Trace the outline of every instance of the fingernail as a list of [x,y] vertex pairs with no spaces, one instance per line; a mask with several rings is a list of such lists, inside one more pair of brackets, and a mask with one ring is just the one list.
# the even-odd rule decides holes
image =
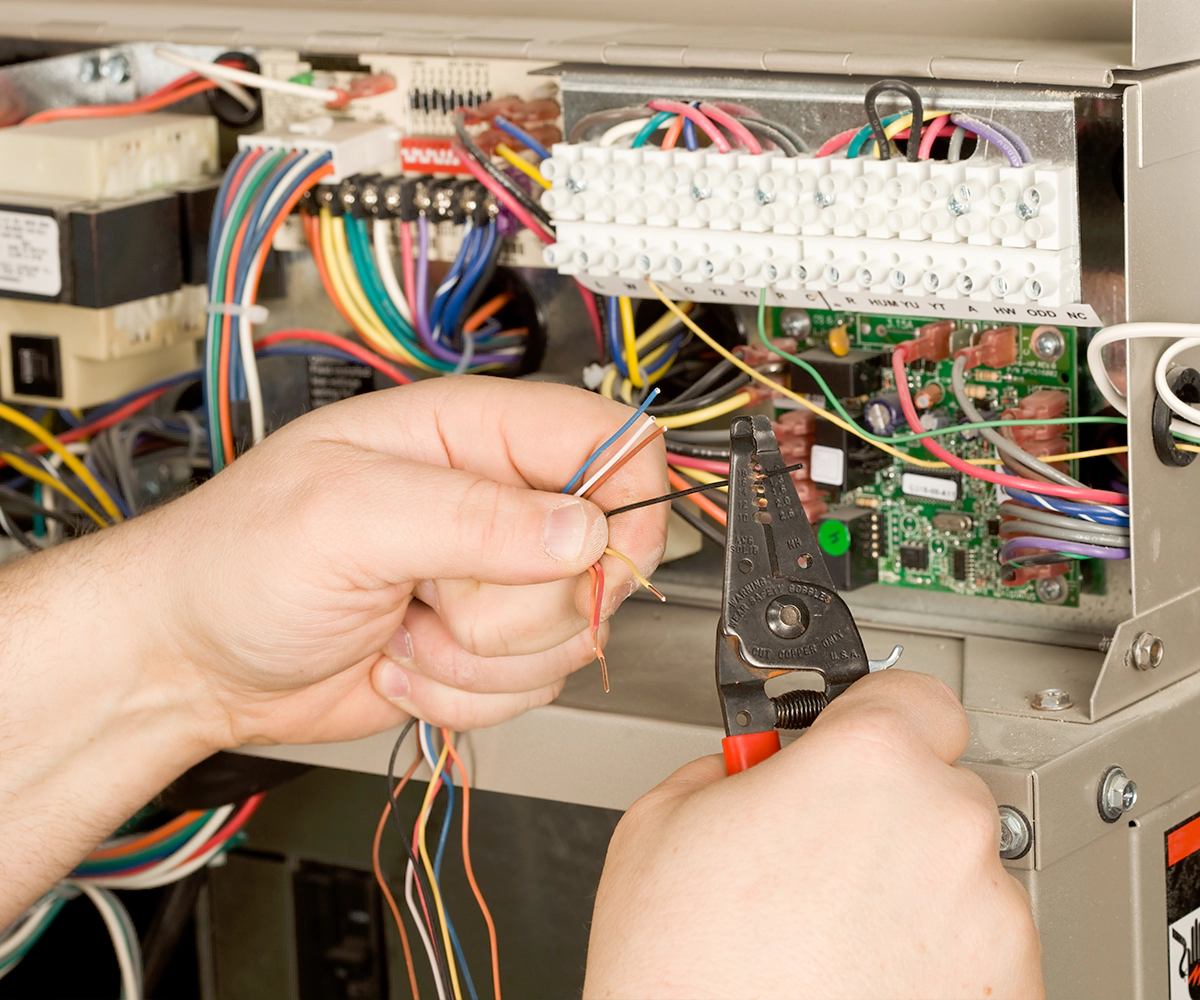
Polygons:
[[546,515],[543,530],[543,544],[546,551],[551,557],[564,562],[572,562],[580,557],[588,531],[588,519],[583,507],[578,500],[555,508]]
[[405,662],[411,662],[414,658],[414,650],[411,636],[405,627],[400,626],[386,645],[384,651],[394,660]]
[[433,580],[422,580],[415,586],[414,593],[417,598],[429,607],[435,611],[439,611],[439,601],[437,587]]
[[410,692],[410,684],[407,674],[398,664],[391,660],[385,660],[379,674],[379,682],[380,692],[385,698],[395,701],[407,699]]

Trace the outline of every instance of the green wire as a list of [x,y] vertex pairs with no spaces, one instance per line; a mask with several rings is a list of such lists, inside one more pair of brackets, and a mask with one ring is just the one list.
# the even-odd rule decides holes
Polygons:
[[892,445],[917,441],[930,437],[954,434],[986,427],[1036,426],[1058,424],[1127,424],[1126,417],[1085,416],[1012,420],[999,420],[946,427],[917,434],[896,435],[891,437],[880,437],[862,428],[846,410],[816,369],[803,359],[782,349],[768,338],[765,327],[766,293],[764,288],[760,293],[758,316],[758,334],[763,344],[773,352],[787,359],[811,376],[825,396],[828,403],[842,419],[860,428],[864,436],[873,442]]
[[364,292],[378,315],[393,337],[424,364],[436,371],[453,371],[454,365],[426,353],[413,330],[396,308],[383,285],[370,249],[366,242],[365,223],[351,216],[345,216],[344,221],[349,249]]
[[632,141],[631,148],[640,148],[661,125],[671,118],[675,117],[674,113],[668,112],[657,112],[642,128],[637,134]]
[[[234,236],[240,227],[253,198],[257,194],[261,184],[280,160],[289,154],[289,150],[280,149],[266,156],[255,165],[240,186],[239,193],[226,218],[218,248],[218,262],[214,273],[216,286],[210,290],[210,301],[223,302],[225,293],[225,279]],[[219,360],[221,315],[214,313],[208,319],[213,324],[208,368],[211,380],[208,389],[211,427],[219,428],[219,401],[216,394],[220,376],[217,370]],[[218,432],[210,443],[214,473],[221,471],[228,464]]]

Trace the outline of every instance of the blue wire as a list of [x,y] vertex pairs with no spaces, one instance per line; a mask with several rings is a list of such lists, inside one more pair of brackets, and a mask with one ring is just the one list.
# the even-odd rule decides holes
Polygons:
[[[689,118],[685,117],[682,128],[685,145],[688,151],[696,151],[699,146],[694,122]],[[692,102],[692,107],[698,109],[700,101]]]
[[68,409],[61,408],[56,411],[60,417],[71,428],[80,427],[81,421]]
[[619,313],[619,299],[615,296],[607,296],[606,301],[606,324],[610,354],[619,374],[624,378],[629,378],[629,371],[623,355],[623,351]]
[[1127,511],[1123,513],[1119,505],[1105,505],[1075,502],[1055,497],[1045,496],[1005,486],[1004,491],[1014,500],[1032,507],[1052,510],[1062,514],[1082,520],[1124,527],[1128,526],[1129,518]]
[[523,129],[497,114],[494,119],[495,126],[526,146],[542,160],[550,158],[551,152],[545,146]]
[[449,299],[439,325],[439,330],[443,330],[451,336],[455,331],[463,310],[475,287],[484,276],[492,263],[498,244],[498,227],[490,221],[482,231],[481,244],[474,258],[468,265]]
[[603,452],[621,437],[647,409],[660,392],[659,388],[655,387],[627,421],[618,431],[597,448],[571,479],[563,489],[562,493],[569,493],[579,481],[587,470]]
[[468,228],[464,233],[460,249],[438,289],[431,305],[428,320],[430,332],[439,330],[440,320],[448,299],[468,262],[473,256],[482,232],[468,223]]
[[685,338],[685,334],[681,333],[674,338],[669,349],[649,367],[643,368],[644,375],[653,375],[673,362]]
[[[440,893],[440,879],[443,856],[451,826],[455,798],[454,785],[448,774],[443,777],[443,784],[447,792],[447,802],[441,831],[433,863],[434,879],[438,884]],[[452,946],[472,1000],[478,1000],[478,995],[463,951],[448,911],[444,906],[446,927],[451,940]],[[428,723],[422,723],[426,728],[426,739],[429,746],[433,747],[433,729]]]

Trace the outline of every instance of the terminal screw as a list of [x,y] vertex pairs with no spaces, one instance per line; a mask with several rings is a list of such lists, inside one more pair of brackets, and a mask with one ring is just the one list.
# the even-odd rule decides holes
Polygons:
[[1127,655],[1127,662],[1138,670],[1144,671],[1158,667],[1163,660],[1165,649],[1163,641],[1160,637],[1148,632],[1143,632],[1136,637]]
[[1137,802],[1137,786],[1120,767],[1114,765],[1105,772],[1098,787],[1097,804],[1102,819],[1109,824],[1115,822],[1122,814],[1130,811]]
[[1006,860],[1016,860],[1027,854],[1032,845],[1032,831],[1029,821],[1021,811],[1009,805],[1000,805],[999,809],[1000,827],[1000,857]]
[[83,59],[80,63],[77,76],[79,81],[86,84],[96,81],[100,75],[100,63],[98,58],[94,56],[90,56]]

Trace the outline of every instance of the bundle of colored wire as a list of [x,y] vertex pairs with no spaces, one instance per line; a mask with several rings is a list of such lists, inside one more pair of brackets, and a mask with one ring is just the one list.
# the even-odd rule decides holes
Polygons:
[[236,458],[231,403],[235,400],[248,399],[252,441],[257,444],[265,435],[263,404],[254,355],[250,317],[265,260],[276,232],[303,194],[332,172],[329,153],[255,149],[242,149],[231,162],[219,187],[211,225],[208,281],[210,313],[207,324],[204,359],[204,391],[214,472],[218,472]]

